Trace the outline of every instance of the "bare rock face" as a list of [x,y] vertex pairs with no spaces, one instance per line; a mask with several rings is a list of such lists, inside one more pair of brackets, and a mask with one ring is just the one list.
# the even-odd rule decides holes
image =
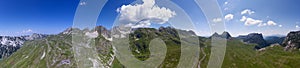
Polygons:
[[49,35],[41,34],[37,34],[35,33],[31,35],[21,36],[0,36],[0,59],[3,58],[5,58],[9,56],[13,53],[15,52],[22,47],[25,41],[35,40],[38,39],[42,39],[48,36]]
[[231,37],[230,33],[229,33],[225,31],[223,33],[219,35],[219,34],[215,32],[211,37],[217,37],[226,39],[230,39]]
[[300,31],[296,31],[292,32],[288,33],[288,34],[282,44],[282,46],[284,46],[286,51],[291,50],[299,49],[300,47]]
[[230,39],[231,37],[231,35],[227,32],[223,32],[221,35],[222,38]]
[[102,26],[98,26],[94,28],[96,29],[95,30],[104,37],[106,38],[110,38],[111,36],[110,37],[111,31],[106,29],[106,28]]
[[259,49],[267,46],[267,43],[264,39],[262,35],[263,34],[255,33],[250,33],[250,34],[242,36],[237,37],[242,40],[244,42],[249,43],[256,44],[259,45],[255,47],[255,49]]

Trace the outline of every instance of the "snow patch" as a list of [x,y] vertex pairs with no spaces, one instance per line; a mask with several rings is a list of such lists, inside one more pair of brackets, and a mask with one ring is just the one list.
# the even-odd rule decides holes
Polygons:
[[97,59],[88,58],[91,62],[92,60],[93,66],[93,68],[97,68],[100,67],[99,62],[98,63]]
[[85,35],[90,38],[94,38],[98,37],[98,32],[96,31],[94,32],[86,32]]
[[26,58],[30,57],[28,56],[24,57]]
[[44,50],[43,54],[40,59],[43,59],[45,56],[45,52]]

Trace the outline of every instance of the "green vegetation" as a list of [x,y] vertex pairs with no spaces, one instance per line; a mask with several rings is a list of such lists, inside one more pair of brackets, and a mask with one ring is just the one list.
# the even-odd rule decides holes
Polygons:
[[[76,64],[73,51],[72,52],[71,39],[72,39],[71,35],[59,34],[57,35],[52,35],[45,39],[32,41],[27,41],[23,47],[16,52],[12,54],[9,58],[2,59],[0,62],[1,67],[6,68],[43,68],[47,67],[52,68],[75,68]],[[271,46],[259,51],[254,49],[255,44],[247,44],[240,41],[239,39],[232,38],[227,40],[226,54],[223,63],[222,68],[298,68],[297,65],[300,65],[300,51],[284,51],[284,48],[278,45]],[[150,55],[149,46],[151,39],[159,38],[163,40],[167,46],[167,53],[165,58],[159,68],[174,68],[178,65],[180,58],[181,52],[180,48],[181,48],[180,44],[186,41],[181,42],[177,30],[168,28],[162,29],[144,28],[142,29],[137,29],[134,33],[130,34],[130,45],[131,43],[130,49],[133,55],[140,60],[144,61],[148,59]],[[113,68],[125,68],[115,57],[113,52],[113,48],[110,41],[106,40],[103,36],[98,36],[95,40],[96,47],[98,55],[101,60],[102,64]],[[211,48],[211,39],[203,37],[199,37],[200,51],[199,64],[202,68],[206,68],[209,60]],[[71,61],[68,63],[62,64],[62,62],[67,60]],[[111,59],[114,58],[114,60]]]
[[[254,49],[252,48],[256,45],[252,44],[246,44],[237,39],[232,39],[227,41],[226,53],[222,67],[223,68],[297,68],[297,64],[298,66],[300,63],[299,58],[300,60],[300,53],[299,51],[291,52],[284,51],[283,49],[284,48],[279,45],[275,45],[271,47],[267,47],[266,49],[261,51],[257,51]],[[206,58],[201,65],[202,68],[204,68],[206,67],[209,60],[210,49],[209,42],[208,40],[205,48],[204,46],[204,50],[207,55]]]

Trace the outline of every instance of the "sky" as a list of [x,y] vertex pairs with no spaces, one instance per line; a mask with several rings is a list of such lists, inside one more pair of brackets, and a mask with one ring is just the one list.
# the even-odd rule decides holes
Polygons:
[[[291,31],[295,31],[300,29],[300,9],[299,5],[300,1],[296,0],[217,0],[220,9],[224,16],[221,20],[225,20],[225,30],[232,34],[233,36],[244,35],[250,33],[261,33],[266,36],[273,35],[285,35]],[[67,28],[71,27],[72,25],[77,6],[80,5],[80,0],[0,0],[0,35],[11,36],[27,35],[33,33],[52,34],[56,34],[61,32]],[[154,2],[153,6],[151,1],[147,1],[144,5],[142,1],[135,2],[135,0],[108,0],[104,6],[98,18],[97,25],[102,25],[109,29],[113,26],[114,22],[120,18],[122,18],[122,21],[135,22],[139,22],[136,20],[146,20],[136,25],[130,25],[133,27],[157,27],[164,26],[168,25],[169,21],[176,17],[180,13],[176,9],[165,6],[157,1]],[[183,9],[186,14],[188,15],[194,26],[196,30],[194,30],[198,35],[203,36],[209,36],[213,33],[210,28],[205,16],[202,11],[193,0],[170,0],[178,6]],[[140,11],[143,13],[149,13],[146,14],[131,15],[137,12],[130,9],[142,10],[141,8],[150,11]],[[132,7],[121,9],[125,6],[130,6]],[[154,6],[157,9],[149,8],[149,6],[152,7]],[[131,16],[140,16],[136,18]],[[127,11],[133,11],[131,12],[125,12]],[[186,24],[183,21],[182,24]],[[131,6],[130,4],[134,2]],[[86,3],[87,5],[90,3]]]

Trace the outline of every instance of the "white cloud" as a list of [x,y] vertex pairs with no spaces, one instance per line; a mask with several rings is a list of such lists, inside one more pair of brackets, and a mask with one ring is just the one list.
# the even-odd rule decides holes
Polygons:
[[135,28],[144,27],[150,27],[151,24],[150,21],[143,21],[135,25],[131,23],[130,23],[124,26],[127,27]]
[[239,20],[243,22],[244,21],[246,21],[247,17],[243,16],[241,16],[243,17]]
[[229,4],[227,3],[229,2],[224,2],[225,5]]
[[228,14],[226,15],[225,15],[224,19],[228,20],[232,20],[234,16],[233,14]]
[[273,21],[268,21],[267,24],[270,25],[278,25]]
[[267,23],[261,23],[257,25],[259,26],[257,27],[267,26]]
[[171,11],[170,9],[163,7],[159,7],[156,5],[155,4],[155,0],[143,0],[144,3],[142,4],[128,5],[124,5],[117,9],[117,13],[118,11],[120,14],[120,16],[119,21],[126,24],[126,23],[130,23],[126,25],[129,26],[131,22],[131,26],[134,27],[138,28],[139,27],[146,27],[151,25],[151,22],[159,24],[163,24],[167,22],[168,20],[176,15],[175,11]]
[[241,14],[242,15],[247,14],[251,15],[251,14],[255,13],[255,12],[249,9],[246,9],[242,11]]
[[222,20],[222,18],[214,18],[212,21],[216,23],[219,22],[223,21]]
[[78,4],[82,6],[88,4],[85,2],[81,2]]
[[280,27],[282,27],[282,25],[277,25]]
[[299,26],[297,25],[294,27],[299,28]]
[[251,18],[245,17],[247,16],[241,16],[243,17],[239,20],[245,23],[243,24],[247,26],[254,25],[260,26],[258,27],[269,25],[266,23],[262,23],[263,21],[262,20],[258,20]]
[[246,26],[251,25],[261,24],[263,21],[259,20],[256,20],[252,18],[248,18],[245,20],[245,24]]

